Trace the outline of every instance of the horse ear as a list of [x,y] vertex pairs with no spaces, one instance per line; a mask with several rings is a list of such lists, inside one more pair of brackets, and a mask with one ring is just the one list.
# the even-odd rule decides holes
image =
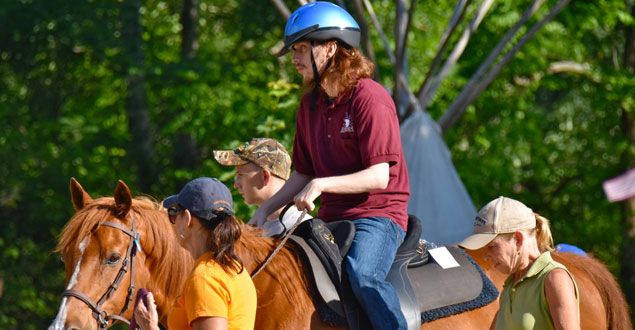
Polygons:
[[114,197],[117,210],[117,216],[122,217],[126,216],[130,210],[132,202],[131,192],[127,186],[123,181],[119,180],[116,189],[115,187]]
[[84,208],[84,207],[92,202],[92,199],[75,178],[71,178],[70,183],[70,188],[72,200],[75,210],[78,211]]

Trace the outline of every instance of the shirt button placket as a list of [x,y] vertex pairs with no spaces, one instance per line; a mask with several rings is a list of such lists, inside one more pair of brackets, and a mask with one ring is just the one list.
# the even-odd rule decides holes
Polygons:
[[[330,131],[330,123],[331,119],[330,115],[327,119],[329,122],[328,127]],[[331,134],[328,134],[327,137],[329,139],[331,138]]]

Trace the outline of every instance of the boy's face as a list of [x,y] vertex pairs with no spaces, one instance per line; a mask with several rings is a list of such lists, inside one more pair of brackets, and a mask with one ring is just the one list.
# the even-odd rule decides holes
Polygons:
[[264,201],[262,195],[262,190],[264,187],[264,178],[263,169],[250,162],[246,164],[236,166],[236,174],[234,187],[238,190],[245,200],[245,203],[249,205],[261,205]]

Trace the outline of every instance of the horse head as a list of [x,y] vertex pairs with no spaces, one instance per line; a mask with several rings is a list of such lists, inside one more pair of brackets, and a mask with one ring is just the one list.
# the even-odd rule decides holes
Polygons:
[[117,321],[126,322],[131,318],[134,298],[137,288],[144,287],[153,292],[161,316],[165,315],[173,303],[192,264],[191,256],[182,249],[176,240],[173,229],[168,220],[167,213],[156,203],[148,199],[133,199],[129,189],[123,181],[119,181],[112,197],[92,198],[75,179],[71,179],[70,187],[72,199],[76,212],[63,229],[56,248],[65,264],[66,288],[62,295],[62,301],[57,317],[49,329],[105,329]]

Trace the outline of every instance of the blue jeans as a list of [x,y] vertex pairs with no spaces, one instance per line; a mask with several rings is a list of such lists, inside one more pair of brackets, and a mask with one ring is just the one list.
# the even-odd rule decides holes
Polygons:
[[353,220],[356,231],[352,245],[346,257],[346,267],[354,294],[369,318],[374,329],[385,330],[407,329],[407,323],[402,313],[398,297],[392,285],[385,280],[387,276],[399,246],[403,241],[405,234],[404,230],[388,218],[378,217],[371,217]]

